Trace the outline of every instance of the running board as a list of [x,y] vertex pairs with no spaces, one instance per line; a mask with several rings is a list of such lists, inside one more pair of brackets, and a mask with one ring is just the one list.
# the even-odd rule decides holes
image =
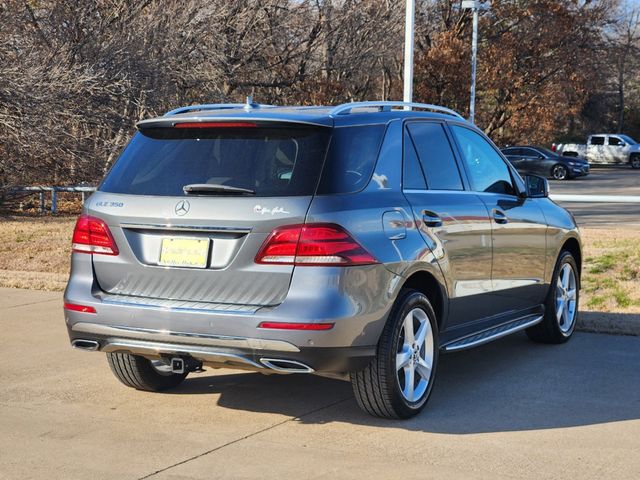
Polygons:
[[475,347],[492,341],[516,332],[523,330],[539,323],[543,320],[543,315],[529,315],[516,320],[463,338],[449,343],[442,347],[442,351],[453,352]]

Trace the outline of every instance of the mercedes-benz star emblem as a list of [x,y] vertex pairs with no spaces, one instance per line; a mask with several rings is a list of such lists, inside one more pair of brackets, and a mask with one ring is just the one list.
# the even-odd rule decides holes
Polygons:
[[187,214],[189,212],[190,208],[190,203],[186,200],[180,200],[176,205],[174,209],[175,213],[179,216],[183,216]]

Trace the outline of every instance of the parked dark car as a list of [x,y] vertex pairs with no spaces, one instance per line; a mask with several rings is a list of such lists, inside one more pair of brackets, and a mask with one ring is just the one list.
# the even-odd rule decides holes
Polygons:
[[552,178],[556,180],[565,180],[588,175],[590,170],[588,161],[581,158],[562,156],[546,148],[534,146],[513,146],[501,149],[503,153],[518,171],[522,175],[527,175],[534,174]]

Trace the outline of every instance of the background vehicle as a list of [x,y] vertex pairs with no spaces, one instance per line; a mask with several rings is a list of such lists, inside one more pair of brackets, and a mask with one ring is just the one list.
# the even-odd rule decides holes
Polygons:
[[565,157],[545,148],[533,146],[511,146],[500,149],[503,153],[521,175],[538,175],[552,178],[558,180],[564,180],[589,175],[589,165],[587,161],[576,157]]
[[556,146],[556,152],[564,156],[569,156],[586,158],[590,164],[595,164],[609,165],[620,164],[628,164],[635,169],[640,169],[640,144],[630,137],[622,134],[598,134],[589,136],[586,145],[582,144],[560,144]]
[[154,391],[174,387],[204,364],[272,373],[314,373],[350,379],[360,407],[373,415],[405,418],[424,408],[433,387],[440,351],[460,351],[524,329],[533,340],[554,343],[567,342],[574,329],[578,305],[581,256],[579,235],[571,214],[548,199],[547,181],[540,177],[520,177],[488,138],[454,111],[437,106],[396,102],[355,103],[332,107],[266,107],[247,102],[247,106],[213,105],[186,107],[138,124],[138,131],[95,194],[86,203],[73,236],[72,270],[65,294],[65,318],[73,347],[107,353],[113,373],[129,387]]

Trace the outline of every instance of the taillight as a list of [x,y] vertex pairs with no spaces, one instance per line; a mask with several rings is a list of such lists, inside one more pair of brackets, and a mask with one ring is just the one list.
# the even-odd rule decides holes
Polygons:
[[119,251],[108,227],[104,221],[95,217],[83,214],[77,220],[74,231],[72,241],[72,249],[74,252],[112,255],[118,255]]
[[184,122],[182,123],[176,123],[173,127],[178,129],[209,128],[250,128],[257,127],[257,124],[248,122]]
[[65,302],[63,307],[66,311],[67,310],[75,311],[83,313],[90,313],[95,314],[96,312],[95,308],[91,306],[87,306],[78,304],[74,304]]
[[350,234],[337,224],[318,224],[292,225],[276,228],[263,244],[255,259],[256,263],[267,264],[311,265],[322,266],[346,266],[365,265],[378,263],[375,258],[353,239]]
[[334,323],[302,323],[280,322],[261,322],[258,326],[258,328],[267,329],[294,330],[312,330],[316,331],[321,330],[328,330],[333,328]]

